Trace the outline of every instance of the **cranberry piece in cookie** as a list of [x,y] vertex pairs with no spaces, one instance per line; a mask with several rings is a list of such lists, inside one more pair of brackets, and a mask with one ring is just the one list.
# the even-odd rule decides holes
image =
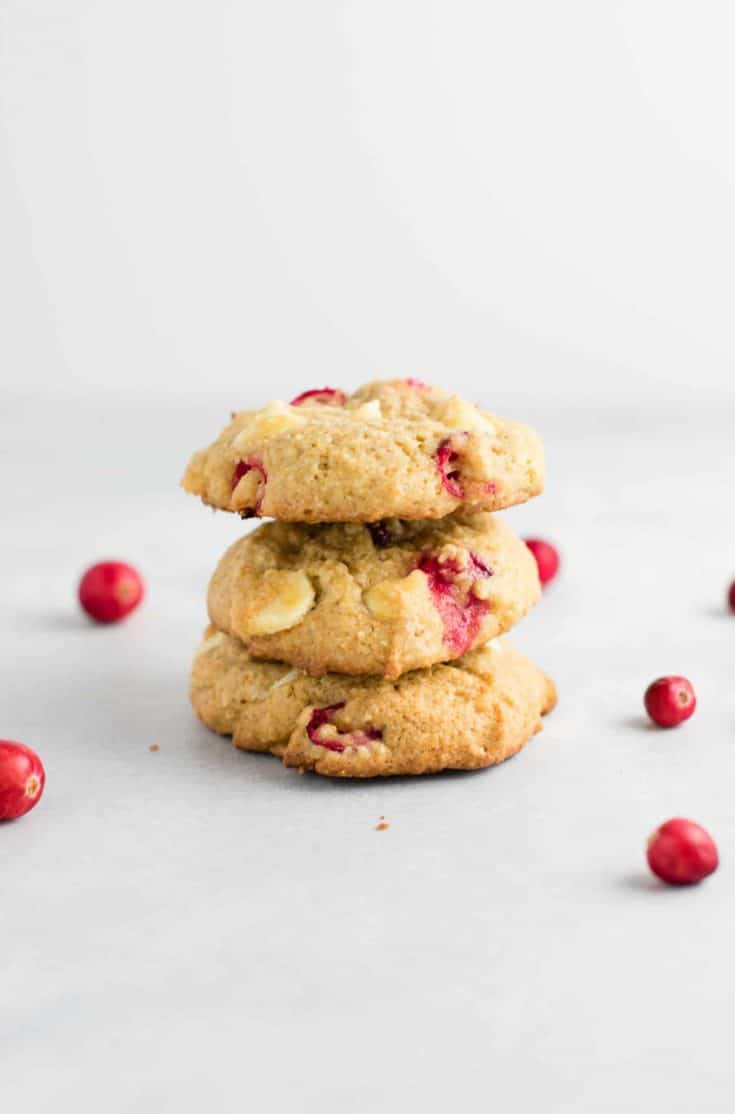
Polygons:
[[432,390],[430,384],[418,378],[412,377],[407,377],[404,381],[407,385],[417,390],[422,391]]
[[344,707],[346,703],[342,702],[336,704],[314,709],[306,728],[310,740],[313,744],[338,753],[343,753],[347,748],[369,746],[371,742],[382,738],[382,732],[376,728],[340,733],[332,721],[333,715]]
[[436,461],[443,486],[449,494],[458,499],[463,499],[465,495],[464,488],[461,482],[461,477],[459,465],[461,452],[467,441],[468,435],[465,431],[451,436],[443,440],[439,445],[436,451]]
[[469,649],[477,636],[482,619],[490,607],[486,583],[493,571],[475,554],[470,551],[463,551],[455,556],[443,557],[428,553],[422,556],[417,567],[427,576],[433,600],[444,626],[444,641],[456,658]]
[[366,524],[368,530],[370,534],[373,544],[377,548],[387,548],[394,544],[395,540],[394,534],[391,530],[388,520],[384,520],[373,523]]
[[[243,518],[259,516],[267,481],[267,475],[264,465],[255,456],[239,460],[232,476],[232,491],[234,508]],[[237,489],[243,479],[254,472],[256,475],[248,490],[240,493],[240,498],[236,498]],[[237,505],[242,499],[244,499],[245,506]]]
[[311,389],[303,392],[295,397],[290,404],[292,406],[299,406],[307,402],[335,406],[343,406],[346,401],[346,394],[339,389],[328,387],[318,389]]

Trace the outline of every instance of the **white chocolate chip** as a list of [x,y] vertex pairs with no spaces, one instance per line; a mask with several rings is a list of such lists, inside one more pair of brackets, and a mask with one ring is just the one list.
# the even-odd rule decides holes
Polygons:
[[267,693],[268,694],[296,680],[301,674],[301,670],[294,668],[281,677],[268,688]]
[[485,648],[495,653],[499,653],[503,651],[503,643],[500,637],[496,637],[488,641]]
[[292,407],[281,401],[273,401],[256,413],[232,441],[232,447],[238,452],[247,450],[253,441],[275,436],[286,431],[295,429],[305,424],[306,418]]
[[488,600],[492,593],[492,585],[489,578],[483,578],[475,581],[472,585],[471,591],[474,596],[481,600]]
[[313,606],[315,601],[314,589],[308,577],[303,571],[270,570],[263,576],[263,583],[267,590],[268,602],[246,620],[245,633],[250,636],[271,634],[290,629],[299,623]]
[[257,468],[251,468],[241,477],[232,493],[231,502],[234,510],[241,510],[254,507],[258,501],[258,497],[263,481],[263,476]]
[[496,431],[493,424],[477,407],[463,399],[458,395],[452,395],[441,414],[441,419],[448,427],[459,430],[469,430],[494,435]]
[[382,414],[380,402],[377,398],[365,403],[351,411],[351,415],[354,419],[366,421],[382,420]]
[[[416,596],[426,592],[426,578],[424,573],[419,570],[415,570],[406,577],[387,580],[380,582],[363,592],[363,601],[373,616],[382,621],[388,622],[396,619],[406,608],[411,606],[411,596]],[[417,602],[415,599],[413,604],[414,608]]]
[[396,618],[399,612],[399,605],[395,581],[387,580],[375,585],[364,592],[363,599],[366,606],[374,617],[386,622]]
[[226,635],[221,632],[216,632],[216,633],[205,638],[196,651],[196,656],[209,652],[222,645],[226,639]]

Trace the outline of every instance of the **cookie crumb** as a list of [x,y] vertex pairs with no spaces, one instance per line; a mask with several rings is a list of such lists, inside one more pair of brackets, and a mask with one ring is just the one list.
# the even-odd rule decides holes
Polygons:
[[149,751],[154,752],[156,752],[160,749],[159,745],[154,743],[149,745]]
[[384,817],[381,817],[379,822],[374,829],[377,831],[383,831],[388,829],[390,825],[385,821]]

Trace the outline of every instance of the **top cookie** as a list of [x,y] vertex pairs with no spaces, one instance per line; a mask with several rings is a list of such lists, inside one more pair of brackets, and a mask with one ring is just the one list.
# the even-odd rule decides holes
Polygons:
[[213,507],[240,513],[243,517],[266,516],[293,522],[373,522],[388,518],[435,520],[461,507],[467,511],[497,510],[523,502],[542,491],[544,476],[543,450],[538,436],[527,426],[494,417],[459,397],[412,379],[370,382],[351,395],[330,388],[302,393],[289,404],[274,401],[259,411],[238,412],[214,443],[191,458],[182,486]]

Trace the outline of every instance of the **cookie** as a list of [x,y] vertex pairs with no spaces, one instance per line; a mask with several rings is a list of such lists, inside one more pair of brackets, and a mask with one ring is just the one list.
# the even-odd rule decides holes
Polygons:
[[498,515],[482,513],[421,522],[389,520],[376,524],[307,525],[268,522],[235,543],[222,558],[209,586],[208,606],[211,622],[219,629],[244,641],[252,657],[286,662],[317,676],[331,671],[352,674],[377,674],[393,679],[410,670],[454,659],[512,627],[537,601],[541,593],[537,565],[528,548]]
[[302,393],[289,403],[275,402],[258,411],[239,411],[213,444],[193,456],[183,479],[184,488],[215,508],[238,512],[245,517],[266,516],[293,522],[375,522],[385,518],[436,519],[457,510],[496,510],[520,503],[541,492],[544,478],[543,452],[538,436],[527,426],[497,418],[458,397],[413,379],[371,382],[351,395],[330,388]]
[[191,699],[195,712],[206,725],[222,735],[231,735],[237,748],[276,754],[288,766],[336,777],[365,777],[436,772],[445,769],[476,769],[495,764],[515,754],[541,726],[540,716],[553,708],[556,698],[554,684],[506,641],[498,639],[452,663],[405,674],[397,681],[329,674],[318,679],[282,664],[254,661],[239,641],[211,627],[195,658],[191,681]]

